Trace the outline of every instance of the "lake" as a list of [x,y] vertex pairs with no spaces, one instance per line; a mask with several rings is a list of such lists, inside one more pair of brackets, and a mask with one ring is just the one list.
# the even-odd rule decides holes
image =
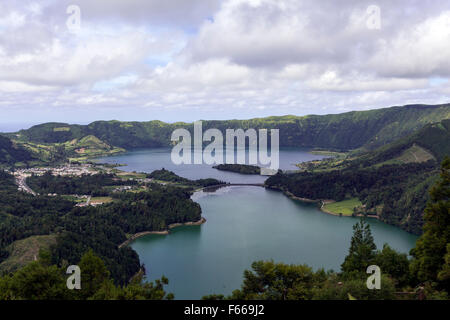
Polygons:
[[[322,212],[313,204],[304,203],[290,199],[279,192],[265,189],[260,187],[240,186],[222,188],[212,193],[198,192],[193,195],[193,200],[199,203],[207,222],[200,226],[187,226],[174,229],[169,236],[151,235],[137,239],[130,245],[138,253],[141,261],[146,267],[149,280],[153,280],[165,275],[169,280],[168,291],[174,293],[177,299],[198,299],[207,294],[228,294],[240,286],[244,269],[250,269],[252,261],[272,259],[277,262],[307,264],[316,269],[321,268],[339,270],[350,245],[353,225],[357,222],[357,218],[332,216]],[[216,170],[206,165],[188,165],[174,166],[170,160],[170,149],[153,149],[136,151],[98,160],[103,162],[127,164],[122,170],[150,172],[163,167],[190,179],[213,177],[227,182],[242,183],[263,182],[266,177],[244,175]],[[417,237],[398,228],[385,224],[374,219],[369,219],[376,244],[380,249],[385,242],[400,252],[408,253],[415,244]],[[280,168],[285,169],[295,169],[293,163],[323,158],[309,153],[305,150],[286,149],[280,151]]]
[[[172,163],[170,155],[172,149],[168,148],[156,148],[150,149],[138,150],[114,156],[97,159],[100,162],[113,164],[118,163],[127,165],[119,169],[126,171],[151,172],[163,168],[174,172],[180,176],[190,179],[211,178],[215,178],[219,180],[234,183],[263,183],[267,177],[256,175],[242,175],[237,173],[222,171],[215,169],[210,165],[203,164],[199,165],[176,165]],[[293,170],[298,169],[295,165],[296,163],[314,160],[323,159],[324,156],[311,154],[305,149],[284,148],[279,150],[280,160],[280,169],[285,170]],[[248,164],[248,152],[246,152],[246,161]],[[193,149],[193,158],[195,153]]]

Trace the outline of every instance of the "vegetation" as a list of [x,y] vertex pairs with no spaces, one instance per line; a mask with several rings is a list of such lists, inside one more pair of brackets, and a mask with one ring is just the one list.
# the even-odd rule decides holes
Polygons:
[[[258,119],[203,122],[203,129],[254,128],[280,129],[280,146],[311,147],[340,151],[357,150],[335,158],[303,165],[303,172],[288,174],[279,173],[265,181],[268,187],[282,190],[298,197],[313,199],[335,199],[337,203],[325,205],[325,209],[347,214],[351,211],[366,214],[376,214],[381,220],[415,233],[424,232],[412,252],[413,260],[385,245],[381,251],[376,249],[368,224],[363,220],[355,225],[349,252],[338,273],[324,270],[313,271],[310,267],[259,261],[252,265],[252,271],[245,271],[242,287],[227,298],[238,299],[386,299],[399,298],[398,292],[406,293],[401,297],[437,299],[448,298],[450,278],[450,193],[449,180],[450,160],[444,157],[450,153],[450,105],[430,106],[409,106],[334,115],[297,117],[289,116]],[[164,292],[167,278],[149,284],[144,281],[145,268],[140,265],[138,256],[129,246],[121,246],[133,233],[167,230],[170,224],[197,221],[201,218],[201,207],[190,199],[192,189],[224,183],[213,179],[188,180],[162,168],[148,175],[133,173],[118,175],[101,174],[81,177],[35,176],[28,179],[29,186],[42,195],[34,196],[18,191],[12,176],[0,169],[0,267],[3,274],[0,278],[0,299],[169,299],[173,296]],[[172,130],[185,127],[192,132],[192,124],[183,123],[98,121],[85,126],[56,123],[48,123],[0,137],[0,164],[4,167],[36,165],[40,163],[58,163],[74,157],[81,159],[103,154],[120,152],[129,148],[169,146]],[[83,291],[69,291],[65,286],[65,270],[68,265],[77,263],[83,268]],[[374,263],[382,269],[382,290],[368,290],[366,286],[366,267]],[[92,195],[104,204],[100,206],[76,207],[72,194]],[[139,192],[113,192],[114,187],[139,184]],[[255,169],[241,166],[225,168],[247,172]],[[223,295],[212,295],[208,299],[224,299]],[[137,181],[148,177],[157,183]],[[44,195],[57,192],[55,198]],[[438,163],[444,160],[439,174]],[[430,195],[428,191],[437,182]]]
[[141,270],[127,285],[120,286],[116,286],[110,277],[110,273],[103,262],[92,250],[88,250],[81,258],[77,264],[80,268],[81,272],[81,289],[77,290],[68,290],[66,284],[67,275],[65,273],[66,270],[50,263],[48,251],[42,251],[39,260],[31,263],[13,274],[7,274],[0,278],[0,300],[88,300],[92,299],[99,300],[150,300],[173,299],[173,295],[165,293],[164,286],[168,284],[168,280],[164,277],[154,282],[145,282],[145,272]]
[[[252,264],[252,270],[245,270],[243,282],[240,289],[234,290],[231,295],[226,297],[220,294],[215,294],[202,298],[208,300],[236,299],[241,300],[356,300],[415,299],[448,299],[448,288],[443,290],[429,280],[425,283],[419,284],[410,268],[416,261],[410,261],[406,254],[400,254],[385,244],[382,250],[377,250],[368,224],[362,219],[354,227],[354,231],[349,251],[341,267],[341,272],[327,271],[321,269],[314,271],[308,265],[290,265],[268,261],[257,261]],[[381,269],[380,289],[372,290],[367,288],[367,279],[369,275],[366,271],[369,265],[376,265]],[[448,256],[446,256],[447,261],[441,263],[443,277],[448,276]]]
[[[252,264],[252,271],[248,270],[244,271],[244,279],[240,289],[233,291],[232,295],[225,297],[221,295],[213,295],[204,297],[204,299],[275,300],[348,300],[350,296],[354,299],[363,300],[396,299],[396,291],[408,285],[409,262],[405,254],[400,254],[385,244],[382,251],[377,251],[371,234],[369,225],[363,220],[355,225],[349,253],[342,265],[342,272],[338,273],[321,269],[314,271],[308,265],[288,265],[271,261],[257,261]],[[377,264],[382,270],[380,290],[368,290],[366,283],[367,277],[366,268],[372,264]],[[416,299],[417,295],[412,293],[411,297]]]
[[325,204],[322,209],[323,211],[339,215],[350,216],[354,214],[357,208],[362,206],[362,204],[357,198],[354,198],[350,199],[337,202],[329,203]]
[[[49,246],[49,251],[41,249],[38,261],[33,261],[13,273],[9,272],[0,277],[0,299],[172,299],[173,295],[165,293],[164,286],[169,282],[164,277],[154,283],[145,282],[145,268],[139,265],[135,252],[126,246],[119,249],[119,244],[126,239],[126,235],[148,230],[165,230],[170,223],[199,220],[201,208],[189,198],[190,194],[187,190],[174,186],[151,184],[148,192],[132,193],[121,192],[113,196],[117,201],[99,207],[73,208],[70,201],[57,200],[41,196],[33,197],[15,191],[11,176],[1,171],[0,201],[5,201],[1,207],[1,260],[6,260],[10,253],[5,246],[14,242],[17,237],[24,239],[31,233],[47,232],[56,236],[56,244]],[[450,260],[449,217],[450,158],[443,160],[440,179],[432,191],[426,210],[424,233],[412,251],[413,259],[409,260],[406,254],[400,254],[385,244],[381,251],[376,248],[369,224],[363,218],[355,226],[348,253],[341,266],[341,272],[320,270],[314,271],[308,265],[288,265],[271,261],[257,261],[252,264],[252,270],[245,270],[243,285],[229,296],[211,295],[204,299],[282,300],[337,299],[448,299],[449,264]],[[67,290],[64,272],[66,267],[75,261],[82,268],[82,290]],[[379,265],[381,273],[381,290],[369,290],[366,285],[367,275],[366,270],[369,265]],[[169,171],[158,172],[178,181]]]
[[29,263],[36,260],[39,255],[39,250],[49,250],[51,246],[56,243],[56,235],[39,235],[35,236],[31,236],[22,240],[18,240],[9,245],[5,249],[8,253],[8,258],[0,264],[0,272],[11,272],[23,267]]
[[341,266],[341,269],[344,275],[348,278],[352,278],[361,273],[365,273],[366,268],[374,262],[376,254],[376,246],[370,229],[370,225],[361,219],[359,223],[355,224],[353,227],[354,232],[351,241],[349,252]]
[[[6,265],[17,259],[27,262],[28,259],[16,257],[13,248],[21,247],[20,240],[39,235],[49,235],[57,239],[50,247],[52,264],[62,268],[79,261],[84,253],[90,248],[103,260],[108,269],[115,284],[123,285],[140,270],[139,259],[135,251],[126,246],[118,247],[127,240],[127,235],[147,231],[158,231],[167,230],[170,224],[197,221],[201,219],[201,208],[190,199],[190,189],[152,184],[140,193],[124,192],[107,194],[114,201],[95,207],[74,207],[75,202],[63,197],[32,196],[18,191],[12,176],[0,170],[0,263],[5,262]],[[41,177],[36,177],[33,186],[40,186],[43,193],[52,192],[82,193],[86,191],[94,195],[106,194],[105,186],[122,184],[110,175],[99,175],[76,177],[54,177],[48,174]]]
[[30,161],[33,159],[31,154],[26,150],[21,148],[16,145],[8,138],[0,135],[0,164],[12,165],[18,162],[23,162]]
[[[428,124],[435,123],[450,118],[450,105],[427,106],[423,105],[412,105],[408,106],[387,108],[375,110],[351,112],[341,114],[320,116],[314,115],[300,117],[294,116],[270,117],[245,120],[211,121],[203,121],[203,129],[217,128],[224,134],[226,129],[280,129],[280,147],[305,147],[339,151],[346,151],[359,148],[363,150],[372,150],[412,133]],[[174,129],[184,128],[193,133],[193,123],[165,123],[160,121],[140,122],[98,121],[87,125],[72,125],[61,123],[47,123],[14,133],[6,134],[8,138],[34,152],[35,156],[42,157],[48,148],[53,148],[52,155],[57,151],[67,158],[84,158],[101,154],[109,154],[136,148],[171,146],[170,136]],[[439,152],[439,145],[428,145],[423,147],[434,152]],[[438,134],[439,127],[433,128]]]
[[300,165],[302,172],[291,174],[284,174],[280,173],[266,180],[266,185],[271,188],[280,189],[290,193],[297,197],[318,200],[334,200],[339,203],[328,204],[322,208],[333,213],[341,213],[334,208],[342,201],[346,204],[351,204],[350,199],[358,199],[363,205],[349,207],[346,213],[351,214],[350,210],[356,209],[355,213],[371,215],[377,215],[381,221],[398,226],[410,232],[420,234],[422,230],[424,209],[429,198],[429,189],[439,178],[439,163],[450,151],[450,120],[444,120],[439,123],[427,125],[423,128],[409,136],[400,139],[378,149],[363,153],[351,153],[345,158],[341,157],[306,163]]
[[[431,191],[431,196],[426,208],[424,231],[415,248],[411,252],[414,258],[410,261],[406,254],[400,254],[385,244],[382,250],[377,250],[369,225],[363,218],[355,225],[348,254],[341,266],[341,272],[325,271],[321,269],[315,272],[306,265],[288,265],[271,261],[257,261],[252,264],[252,271],[248,270],[244,271],[244,278],[241,289],[236,290],[228,297],[216,294],[204,297],[204,299],[236,299],[251,300],[255,299],[272,300],[308,300],[313,299],[328,300],[403,299],[448,299],[450,291],[449,283],[450,275],[450,158],[446,158],[442,163],[440,179]],[[367,275],[366,270],[369,265],[377,265],[381,271],[381,285],[379,290],[371,290],[367,288],[366,283]]]
[[424,219],[425,224],[423,228],[424,232],[417,242],[416,247],[412,252],[415,259],[413,265],[413,270],[418,280],[423,281],[431,280],[439,283],[440,287],[445,289],[450,292],[449,264],[450,248],[450,158],[446,158],[443,162],[441,170],[440,181],[431,189],[431,199],[426,206]]
[[84,175],[79,177],[61,176],[54,176],[51,172],[47,172],[41,176],[32,176],[27,179],[27,183],[30,187],[32,189],[41,194],[52,194],[54,193],[68,195],[76,195],[108,196],[109,192],[106,187],[112,186],[131,185],[135,185],[138,183],[133,180],[123,180],[112,174],[104,174]]
[[237,172],[235,173],[246,174],[258,174],[262,173],[260,167],[251,165],[235,164],[218,164],[220,165],[213,166],[213,168],[224,171]]
[[437,169],[433,161],[424,163],[412,163],[400,165],[384,165],[380,167],[374,167],[353,169],[335,170],[327,172],[303,172],[291,174],[279,174],[269,177],[265,183],[268,187],[289,192],[297,197],[316,200],[325,199],[332,199],[339,202],[351,199],[358,198],[364,206],[359,212],[365,214],[377,214],[382,221],[398,226],[406,230],[417,234],[421,232],[423,222],[422,215],[428,197],[428,189],[436,179]]
[[173,172],[163,168],[160,170],[156,170],[151,173],[147,175],[147,177],[153,179],[166,182],[169,182],[185,186],[196,187],[204,187],[221,185],[226,184],[225,182],[210,178],[206,179],[191,180],[181,177],[177,175]]

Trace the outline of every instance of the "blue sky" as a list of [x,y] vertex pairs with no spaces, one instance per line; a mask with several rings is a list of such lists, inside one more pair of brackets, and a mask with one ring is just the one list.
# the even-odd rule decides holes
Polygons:
[[[289,114],[299,115],[337,113],[417,103],[434,104],[449,102],[450,90],[450,3],[446,1],[391,1],[387,0],[373,1],[257,0],[167,0],[163,1],[147,0],[76,0],[80,20],[67,10],[72,1],[42,0],[12,0],[0,2],[0,129],[50,121],[78,123],[112,119],[141,121],[157,119],[171,122],[204,119],[238,119]],[[67,26],[69,20],[81,23],[76,33]]]

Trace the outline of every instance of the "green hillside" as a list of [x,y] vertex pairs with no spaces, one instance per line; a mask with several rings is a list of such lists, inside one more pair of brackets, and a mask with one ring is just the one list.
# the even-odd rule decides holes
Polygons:
[[15,241],[11,244],[5,249],[9,254],[8,258],[0,263],[0,272],[11,272],[16,270],[37,259],[40,249],[45,249],[49,250],[51,245],[54,245],[56,242],[56,235],[38,235],[36,236],[31,236],[27,238],[20,240]]
[[12,142],[9,138],[0,135],[0,163],[7,164],[11,165],[17,162],[22,162],[31,161],[33,158],[30,152]]
[[[450,118],[450,104],[436,106],[414,105],[365,111],[357,111],[333,115],[288,116],[261,118],[246,120],[203,121],[203,129],[216,128],[224,133],[226,129],[249,128],[259,129],[264,128],[270,129],[275,128],[280,130],[280,146],[287,147],[308,147],[338,150],[349,150],[359,148],[371,150],[402,137],[412,133],[427,124]],[[170,146],[170,134],[177,128],[186,128],[192,132],[193,124],[183,123],[168,124],[160,121],[139,122],[97,121],[87,125],[72,125],[60,123],[48,123],[36,126],[10,135],[12,139],[20,141],[30,141],[36,143],[62,143],[92,135],[110,145],[126,149],[148,147]]]
[[440,163],[446,155],[450,155],[450,119],[446,119],[440,122],[429,124],[416,132],[406,137],[400,139],[377,149],[371,152],[366,153],[360,156],[357,161],[352,163],[365,167],[377,164],[398,164],[412,162],[422,162],[430,160],[434,160]]
[[[347,204],[352,200],[359,199],[364,206],[358,208],[357,213],[377,215],[380,220],[400,227],[414,233],[420,233],[423,222],[423,212],[429,196],[428,192],[431,186],[437,181],[439,174],[439,165],[445,156],[450,155],[450,120],[447,119],[435,124],[430,124],[414,133],[375,150],[361,154],[352,154],[345,159],[330,159],[301,166],[305,171],[292,174],[278,174],[266,180],[266,185],[271,188],[280,189],[297,197],[318,200],[330,199]],[[354,209],[348,208],[347,213]]]
[[68,156],[73,158],[88,157],[92,157],[123,152],[126,150],[112,146],[92,135],[88,135],[80,139],[75,139],[68,141],[63,144],[65,151]]

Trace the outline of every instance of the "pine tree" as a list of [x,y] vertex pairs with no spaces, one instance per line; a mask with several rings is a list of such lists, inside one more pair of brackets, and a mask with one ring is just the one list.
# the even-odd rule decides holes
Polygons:
[[[447,253],[447,247],[450,242],[450,158],[446,157],[442,164],[441,171],[441,179],[432,189],[430,193],[430,199],[425,210],[424,221],[423,234],[418,240],[415,247],[411,252],[415,259],[412,264],[412,270],[419,281],[437,281],[448,291],[450,290],[449,283],[449,279],[443,277],[445,266],[445,256]],[[438,279],[438,274],[442,272],[440,279]]]
[[365,273],[368,266],[372,264],[374,260],[376,253],[376,246],[373,237],[371,233],[370,226],[362,217],[361,220],[353,226],[354,232],[351,241],[351,245],[349,251],[349,253],[345,259],[344,263],[340,266],[344,274],[355,273]]
[[103,261],[90,249],[82,256],[81,260],[78,264],[81,270],[81,287],[80,294],[83,299],[86,299],[92,296],[105,282],[109,280],[110,274],[105,265]]

